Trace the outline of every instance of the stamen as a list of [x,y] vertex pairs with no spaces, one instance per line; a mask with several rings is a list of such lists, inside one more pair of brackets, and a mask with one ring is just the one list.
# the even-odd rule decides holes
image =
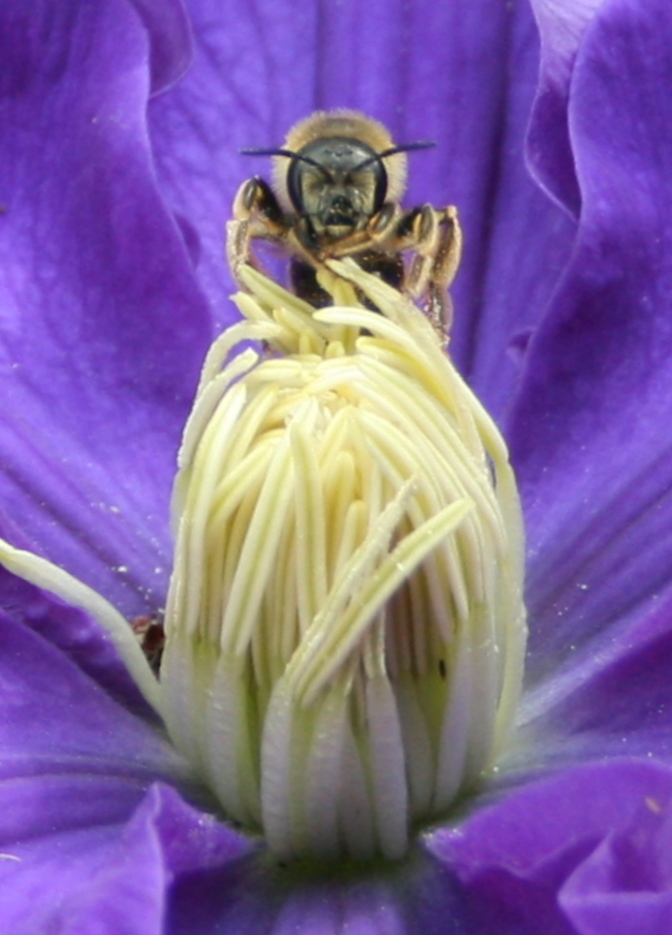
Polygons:
[[[403,295],[346,261],[331,263],[319,279],[338,304],[318,312],[250,268],[239,273],[251,293],[235,297],[246,321],[213,345],[185,434],[174,498],[177,536],[175,568],[166,611],[166,645],[161,675],[165,717],[175,742],[201,771],[230,817],[264,834],[271,849],[285,857],[304,855],[401,858],[414,828],[439,816],[460,793],[478,783],[507,744],[521,682],[526,630],[522,593],[522,528],[515,482],[498,430],[452,367],[430,323]],[[237,341],[262,339],[268,352],[243,351],[225,365]],[[359,306],[354,286],[373,302],[380,315]]]

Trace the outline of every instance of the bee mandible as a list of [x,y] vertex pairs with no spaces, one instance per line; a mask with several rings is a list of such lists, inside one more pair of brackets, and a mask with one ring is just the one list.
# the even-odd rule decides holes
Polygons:
[[405,211],[399,203],[406,186],[407,152],[433,146],[427,141],[396,145],[384,125],[351,109],[315,113],[291,128],[282,148],[243,150],[247,154],[273,156],[273,185],[257,175],[242,184],[234,200],[233,219],[228,226],[228,258],[235,277],[245,263],[261,268],[251,248],[251,241],[262,240],[281,245],[290,257],[290,276],[295,292],[317,308],[331,303],[331,298],[317,282],[317,272],[328,259],[350,256],[366,271],[376,273],[391,285],[421,302],[434,326],[444,334],[449,324],[447,291],[459,264],[462,240],[456,207],[435,208],[428,203]]

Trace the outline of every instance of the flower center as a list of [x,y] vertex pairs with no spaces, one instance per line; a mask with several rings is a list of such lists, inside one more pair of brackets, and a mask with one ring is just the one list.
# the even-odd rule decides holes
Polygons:
[[[184,438],[175,490],[176,557],[166,616],[166,645],[161,670],[162,704],[171,736],[213,789],[227,815],[249,829],[262,831],[272,850],[285,857],[307,855],[399,858],[406,851],[413,828],[442,814],[460,793],[474,786],[500,753],[511,726],[521,682],[526,629],[522,593],[522,530],[516,487],[503,442],[494,425],[452,367],[429,323],[405,297],[350,263],[334,263],[339,275],[327,284],[336,306],[318,312],[254,271],[244,271],[251,294],[235,298],[246,321],[230,329],[212,346]],[[382,313],[362,309],[348,280],[354,281]],[[264,341],[268,351],[241,350],[222,366],[241,340]]]

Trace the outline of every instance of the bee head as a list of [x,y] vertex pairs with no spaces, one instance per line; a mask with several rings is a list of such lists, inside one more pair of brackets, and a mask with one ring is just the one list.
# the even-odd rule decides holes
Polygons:
[[337,240],[366,227],[368,220],[379,211],[386,200],[397,201],[405,189],[407,159],[405,153],[409,150],[430,147],[433,143],[423,142],[397,146],[386,129],[380,123],[352,110],[314,113],[291,129],[281,149],[247,151],[274,156],[274,188],[283,208],[307,218],[318,236]]

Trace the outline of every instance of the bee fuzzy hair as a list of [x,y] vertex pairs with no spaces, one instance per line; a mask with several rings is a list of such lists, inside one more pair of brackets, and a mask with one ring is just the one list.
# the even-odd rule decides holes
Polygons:
[[[356,111],[347,109],[340,109],[331,111],[318,111],[305,118],[291,128],[282,147],[295,153],[310,143],[330,137],[344,137],[358,140],[370,147],[375,152],[380,153],[395,146],[389,132],[381,123]],[[403,151],[386,157],[382,160],[387,176],[387,201],[397,201],[402,196],[406,186],[407,158]],[[287,177],[289,161],[285,156],[274,156],[273,161],[273,186],[285,210],[291,210],[291,203],[287,187]]]

